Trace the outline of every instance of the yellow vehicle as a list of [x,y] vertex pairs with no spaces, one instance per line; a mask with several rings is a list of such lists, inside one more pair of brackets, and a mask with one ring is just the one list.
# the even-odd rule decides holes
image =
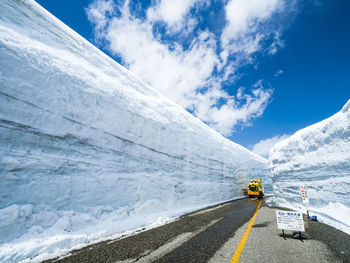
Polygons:
[[248,195],[251,199],[251,197],[259,197],[257,198],[262,199],[264,195],[264,188],[262,183],[261,185],[261,180],[259,177],[258,180],[251,180],[248,186],[247,193],[248,191]]

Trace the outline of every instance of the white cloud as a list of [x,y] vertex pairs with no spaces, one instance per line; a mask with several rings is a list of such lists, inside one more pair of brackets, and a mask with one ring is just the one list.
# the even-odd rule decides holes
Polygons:
[[191,8],[196,2],[195,0],[158,0],[155,5],[148,9],[147,16],[150,21],[164,21],[170,27],[178,26],[179,29],[179,24],[183,23],[184,18]]
[[131,71],[140,77],[154,88],[186,108],[190,107],[193,103],[192,98],[195,97],[197,89],[209,79],[217,61],[215,50],[215,43],[211,39],[211,35],[207,32],[202,32],[197,39],[192,42],[190,49],[185,51],[180,45],[175,44],[170,48],[166,45],[159,42],[154,36],[152,32],[152,25],[131,17],[128,10],[123,10],[123,15],[117,18],[113,18],[104,34],[105,39],[109,41],[111,51],[116,54],[120,55],[127,66]]
[[280,38],[280,33],[278,32],[274,32],[274,40],[268,49],[268,54],[273,55],[275,55],[279,49],[283,48],[284,46],[284,40],[283,42]]
[[276,72],[274,75],[275,78],[277,78],[283,74],[285,72],[281,69],[280,69],[277,71]]
[[258,143],[253,146],[252,151],[257,154],[264,157],[268,157],[269,153],[269,150],[277,143],[290,137],[290,135],[277,135],[277,136],[263,140],[259,141]]
[[225,10],[226,12],[227,26],[226,26],[222,35],[222,40],[224,44],[239,37],[248,33],[253,33],[257,28],[260,22],[270,17],[273,12],[280,6],[281,2],[280,0],[263,0],[265,1],[257,0],[231,0],[227,5]]
[[273,18],[274,15],[282,11],[284,6],[284,0],[230,0],[225,9],[227,23],[221,35],[221,42],[222,46],[221,57],[227,60],[229,55],[237,57],[238,55],[241,60],[253,62],[251,55],[261,50],[264,42],[267,38],[272,38],[272,42],[268,49],[268,53],[272,55],[276,53],[279,48],[283,47],[283,41],[280,40],[280,33],[277,25],[272,26],[264,22],[266,22]]
[[[180,105],[190,110],[199,118],[224,135],[231,135],[237,125],[245,126],[250,124],[253,119],[262,115],[272,96],[272,90],[264,88],[261,84],[246,90],[240,88],[236,94],[228,94],[222,87],[223,82],[228,80],[232,81],[239,77],[236,73],[241,66],[253,61],[252,55],[260,49],[262,42],[273,31],[260,30],[256,23],[261,23],[269,18],[280,5],[280,0],[230,0],[225,9],[227,22],[220,37],[216,36],[211,32],[207,30],[192,32],[201,20],[190,13],[191,8],[197,8],[210,4],[205,0],[163,0],[155,1],[146,11],[146,17],[138,18],[130,12],[128,0],[123,3],[110,0],[95,0],[86,10],[89,19],[95,26],[95,34],[97,39],[107,41],[109,51],[122,59],[122,64],[153,87]],[[165,41],[161,32],[155,30],[156,21],[164,21],[168,27],[164,34],[170,38]],[[193,36],[186,47],[182,45],[181,37],[187,37],[191,32]],[[177,38],[171,38],[172,34],[176,34]]]
[[[230,96],[221,90],[213,89],[204,94],[200,94],[197,96],[198,100],[196,111],[196,116],[206,122],[212,127],[224,135],[229,135],[234,131],[233,128],[239,124],[247,126],[250,125],[251,120],[262,115],[269,102],[272,95],[272,90],[264,89],[260,81],[258,81],[250,94],[244,93],[242,88],[238,89],[236,96]],[[217,105],[218,99],[224,99],[225,103],[221,105]]]
[[87,10],[88,19],[95,25],[95,30],[96,32],[100,32],[107,24],[109,15],[114,14],[114,10],[115,6],[113,2],[111,1],[96,1],[91,4]]

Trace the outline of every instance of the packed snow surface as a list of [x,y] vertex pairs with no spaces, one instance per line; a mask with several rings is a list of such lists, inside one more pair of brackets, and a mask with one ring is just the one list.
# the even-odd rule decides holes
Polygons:
[[279,205],[302,210],[307,209],[302,203],[300,189],[300,185],[306,186],[309,200],[308,208],[311,214],[319,216],[321,220],[334,226],[350,234],[350,99],[341,111],[327,119],[299,131],[289,138],[279,143],[270,151],[269,164],[271,171],[275,198],[274,202]]
[[1,0],[0,5],[0,262],[35,262],[65,253],[69,250],[101,239],[119,236],[127,231],[131,232],[140,227],[150,227],[193,210],[241,196],[241,188],[246,186],[250,178],[264,177],[268,174],[267,161],[244,148],[226,139],[171,101],[158,93],[62,23],[32,0]]

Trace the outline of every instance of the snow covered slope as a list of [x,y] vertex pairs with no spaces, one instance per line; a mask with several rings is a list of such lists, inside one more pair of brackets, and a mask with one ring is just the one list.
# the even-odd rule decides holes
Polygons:
[[0,262],[29,262],[64,253],[69,249],[144,226],[148,226],[208,205],[239,197],[249,178],[267,175],[267,161],[244,148],[224,138],[180,107],[158,93],[70,29],[32,0],[1,0],[0,5]]
[[296,208],[303,209],[299,188],[300,184],[305,185],[308,189],[308,194],[310,202],[309,209],[312,213],[320,216],[322,220],[350,234],[350,99],[341,111],[327,119],[299,131],[289,138],[277,144],[270,152],[269,164],[271,169],[272,178],[274,185],[275,203],[279,205]]

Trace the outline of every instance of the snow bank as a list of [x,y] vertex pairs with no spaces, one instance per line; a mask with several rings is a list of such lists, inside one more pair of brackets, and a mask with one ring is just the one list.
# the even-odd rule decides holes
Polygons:
[[309,208],[311,214],[318,215],[323,221],[336,227],[350,234],[350,125],[350,99],[341,111],[327,119],[299,131],[289,138],[277,144],[270,152],[269,165],[271,170],[276,204],[299,209],[303,209],[299,188],[301,184],[307,186],[310,201]]
[[0,262],[33,262],[64,253],[71,249],[142,227],[162,223],[166,220],[205,206],[241,196],[240,190],[251,177],[265,177],[267,173],[267,161],[244,148],[224,138],[180,107],[158,93],[62,23],[32,0],[1,0],[0,5]]

